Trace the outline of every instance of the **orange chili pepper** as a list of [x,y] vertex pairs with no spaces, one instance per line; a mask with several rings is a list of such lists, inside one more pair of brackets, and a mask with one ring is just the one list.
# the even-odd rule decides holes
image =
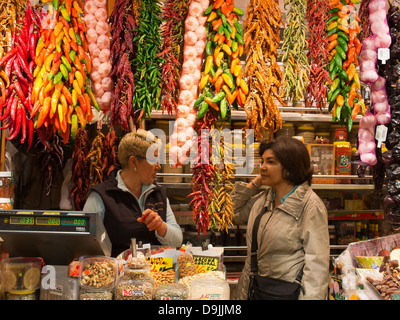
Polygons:
[[205,99],[205,103],[206,101],[209,105],[210,106],[217,111],[219,111],[219,108],[217,104],[212,102],[211,103],[211,99],[210,97],[206,97]]

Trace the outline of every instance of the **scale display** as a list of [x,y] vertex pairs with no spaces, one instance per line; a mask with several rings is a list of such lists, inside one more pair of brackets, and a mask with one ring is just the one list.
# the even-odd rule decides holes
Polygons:
[[0,236],[4,241],[3,245],[11,256],[38,256],[43,258],[46,264],[51,264],[66,265],[74,259],[84,255],[104,255],[109,256],[111,253],[111,244],[101,218],[97,213],[89,212],[50,211],[28,210],[24,211],[23,210],[0,210]]
[[63,213],[61,216],[59,212],[46,212],[42,213],[24,212],[4,212],[0,212],[0,229],[11,230],[20,230],[53,231],[82,232],[89,232],[89,220],[90,218],[83,214],[71,213]]

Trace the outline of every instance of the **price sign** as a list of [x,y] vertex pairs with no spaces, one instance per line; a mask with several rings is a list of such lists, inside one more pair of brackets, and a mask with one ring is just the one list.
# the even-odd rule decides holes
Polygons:
[[219,257],[200,256],[194,255],[193,257],[195,264],[196,268],[199,273],[211,271],[217,271],[219,268]]
[[173,269],[173,258],[163,257],[146,257],[147,261],[151,264],[151,272],[160,272],[165,271],[171,269]]

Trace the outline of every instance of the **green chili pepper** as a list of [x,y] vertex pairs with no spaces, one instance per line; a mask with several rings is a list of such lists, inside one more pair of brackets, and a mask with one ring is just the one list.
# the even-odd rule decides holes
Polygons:
[[238,43],[234,40],[232,41],[231,50],[234,52],[236,52],[238,48]]
[[340,92],[340,88],[337,88],[332,95],[329,101],[331,102],[335,101],[337,96],[338,96]]
[[212,4],[203,12],[203,16],[206,16],[210,14],[213,8],[213,4]]
[[198,108],[199,104],[200,106],[203,101],[204,101],[205,95],[206,94],[201,94],[195,102],[194,104],[194,108]]
[[337,34],[338,32],[338,37],[344,38],[343,39],[347,42],[349,42],[349,37],[342,31],[338,31]]
[[342,46],[337,45],[335,48],[338,54],[340,55],[341,59],[346,60],[347,58],[345,51],[340,47]]
[[330,98],[332,95],[336,90],[337,89],[340,82],[340,80],[341,79],[337,78],[335,79],[334,79],[332,83],[329,91],[327,95],[328,102],[329,100],[330,102]]
[[225,97],[221,100],[220,104],[220,108],[221,118],[223,121],[226,117],[227,113],[227,101]]
[[65,56],[61,56],[61,60],[64,65],[65,65],[69,72],[72,72],[72,68],[69,62],[68,61]]
[[52,4],[55,10],[57,11],[59,7],[59,0],[53,0]]
[[208,103],[204,101],[203,101],[200,106],[200,109],[197,115],[197,119],[201,119],[204,116],[208,109]]
[[211,102],[216,103],[220,102],[226,95],[224,91],[221,90],[221,91],[214,96],[211,100]]
[[236,7],[234,7],[232,11],[238,15],[240,16],[244,15],[244,13],[240,8]]
[[348,44],[347,43],[343,38],[338,36],[337,41],[341,48],[344,52],[347,52],[348,48]]
[[339,28],[338,27],[334,27],[336,28],[332,28],[327,34],[327,37],[331,36],[333,34],[338,32]]
[[243,29],[241,25],[237,22],[235,22],[234,25],[236,29],[236,30],[239,34],[243,36]]
[[339,17],[339,15],[333,15],[332,17],[327,20],[326,25],[328,25],[332,22],[338,19]]
[[65,20],[69,22],[71,21],[69,14],[66,8],[64,7],[62,7],[60,12],[61,12],[62,15]]
[[341,70],[342,66],[342,59],[339,53],[337,52],[336,52],[333,58],[334,60],[335,58],[335,63]]
[[68,81],[68,71],[66,67],[61,63],[59,68],[61,73],[62,73],[63,76],[65,81]]
[[339,75],[343,80],[348,81],[349,79],[347,74],[345,70],[341,69],[340,68],[338,72],[339,74]]
[[75,60],[76,52],[77,51],[71,50],[69,53],[69,54],[71,61],[74,61]]
[[63,75],[61,71],[58,71],[54,77],[53,82],[55,84],[59,83],[62,79]]
[[338,13],[339,12],[339,8],[333,8],[328,11],[330,14]]
[[335,65],[334,69],[333,69],[331,73],[330,71],[330,77],[333,81],[334,80],[337,73],[339,69],[339,66]]
[[223,24],[217,29],[217,33],[221,35],[224,31],[224,28]]
[[237,31],[235,36],[238,43],[243,44],[244,44],[243,38]]

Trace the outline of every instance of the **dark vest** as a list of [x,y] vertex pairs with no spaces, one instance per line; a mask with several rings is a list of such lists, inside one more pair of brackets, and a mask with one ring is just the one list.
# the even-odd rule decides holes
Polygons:
[[[100,195],[103,201],[105,208],[104,225],[112,244],[112,256],[114,257],[126,249],[130,248],[130,239],[135,238],[143,243],[149,243],[155,245],[161,245],[157,239],[154,231],[150,232],[144,223],[137,222],[137,218],[141,217],[142,213],[138,202],[135,196],[129,192],[121,190],[117,186],[117,182],[116,175],[118,170],[114,170],[106,181],[100,184],[91,187],[89,191],[95,191]],[[165,188],[153,182],[157,186],[147,193],[145,200],[145,209],[150,209],[158,213],[163,220],[166,221],[166,208],[167,200]]]

